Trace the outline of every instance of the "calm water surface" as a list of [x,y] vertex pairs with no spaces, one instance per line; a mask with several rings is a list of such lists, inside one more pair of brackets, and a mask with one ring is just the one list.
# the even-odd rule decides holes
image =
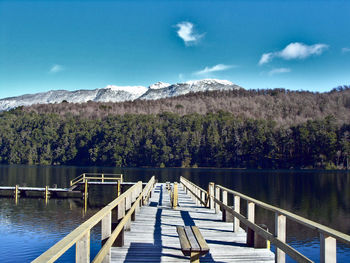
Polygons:
[[[171,181],[178,181],[180,176],[184,176],[206,189],[209,182],[212,181],[268,203],[291,211],[307,218],[331,227],[345,233],[350,234],[350,173],[344,172],[269,170],[196,169],[182,169],[178,168],[154,169],[135,168],[125,169],[102,167],[74,167],[0,166],[0,185],[12,185],[43,186],[57,184],[59,188],[69,186],[69,181],[84,172],[123,173],[126,181],[146,181],[154,174],[160,182]],[[43,199],[21,198],[16,206],[13,198],[0,198],[0,262],[30,262],[95,213],[105,204],[111,201],[115,195],[115,187],[107,187],[101,188],[90,187],[89,204],[88,212],[84,212],[82,199],[50,199],[47,205]],[[319,242],[317,233],[293,222],[287,220],[287,229],[288,243],[316,262],[319,262]],[[268,225],[269,229],[273,229],[274,214],[257,208],[256,222]],[[350,262],[350,247],[337,243],[337,256],[338,262]],[[92,230],[91,253],[93,259],[100,247],[100,238],[99,225]],[[75,251],[73,246],[58,262],[73,262]]]

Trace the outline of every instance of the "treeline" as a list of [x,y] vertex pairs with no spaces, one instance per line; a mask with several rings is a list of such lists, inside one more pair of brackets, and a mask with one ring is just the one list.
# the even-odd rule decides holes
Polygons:
[[19,109],[0,113],[0,162],[4,164],[83,165],[90,165],[140,167],[144,166],[159,167],[203,167],[266,168],[325,168],[330,169],[346,167],[350,152],[350,124],[339,125],[335,117],[328,117],[284,128],[271,120],[260,120],[238,117],[230,113],[220,111],[216,113],[179,115],[172,113],[150,114],[146,115],[136,114],[113,115],[102,119],[89,119],[69,114],[63,116],[55,114],[39,114]]
[[116,103],[86,102],[88,103],[67,103],[35,105],[24,108],[27,112],[33,111],[39,113],[54,113],[63,116],[68,113],[89,119],[104,118],[111,115],[136,114],[159,114],[165,112],[172,112],[182,116],[195,113],[201,114],[214,113],[220,111],[229,112],[243,118],[274,120],[278,126],[287,126],[304,123],[309,120],[322,119],[327,116],[332,115],[336,117],[338,124],[350,123],[350,86],[342,86],[327,93],[317,93],[305,91],[292,91],[283,89],[247,90],[242,89],[229,91],[213,91],[192,93],[176,97],[156,100],[140,100]]

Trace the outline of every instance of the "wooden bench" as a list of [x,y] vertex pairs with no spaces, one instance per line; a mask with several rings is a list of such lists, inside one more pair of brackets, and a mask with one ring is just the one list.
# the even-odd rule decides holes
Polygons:
[[180,243],[182,252],[186,256],[190,256],[190,262],[199,263],[199,258],[209,252],[209,248],[205,240],[201,234],[197,226],[177,226],[177,232],[179,236]]

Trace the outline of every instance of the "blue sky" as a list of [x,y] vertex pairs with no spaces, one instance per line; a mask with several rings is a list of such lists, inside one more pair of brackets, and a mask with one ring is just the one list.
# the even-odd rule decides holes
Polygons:
[[102,88],[108,85],[140,85],[147,86],[159,81],[173,83],[196,79],[208,78],[227,79],[247,89],[280,88],[295,90],[327,91],[339,85],[350,84],[350,1],[254,1],[250,0],[240,1],[174,1],[170,0],[152,1],[0,1],[0,98],[57,89],[65,89],[69,90]]

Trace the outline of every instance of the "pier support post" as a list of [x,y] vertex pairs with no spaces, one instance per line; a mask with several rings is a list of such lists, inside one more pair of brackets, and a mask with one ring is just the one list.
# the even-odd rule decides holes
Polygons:
[[[101,239],[102,247],[106,241],[107,241],[111,234],[112,226],[112,213],[111,211],[107,213],[107,215],[102,219],[101,226]],[[110,250],[105,257],[102,262],[105,263],[110,263],[111,259],[111,255]]]
[[14,193],[15,201],[16,206],[18,202],[19,189],[18,191],[18,185],[15,185],[15,191]]
[[174,184],[174,189],[173,198],[172,202],[173,200],[173,208],[176,208],[178,203],[178,185],[176,181]]
[[[87,205],[88,193],[88,182],[89,181],[85,180],[84,185],[84,210],[86,213],[87,209]],[[84,175],[85,177],[85,174]]]
[[[233,215],[227,211],[227,210],[223,208],[222,213],[222,220],[225,222],[233,222]],[[224,205],[228,205],[228,194],[226,190],[223,190],[222,195],[222,201]]]
[[[275,213],[275,234],[276,236],[280,241],[285,242],[286,240],[286,216],[282,215],[278,213]],[[285,252],[284,252],[280,249],[276,248],[275,262],[281,263],[285,263],[286,259]]]
[[[112,227],[113,231],[117,226],[120,219],[121,220],[125,215],[125,198],[113,211],[113,217]],[[124,228],[123,228],[117,237],[115,241],[112,246],[115,247],[120,247],[124,246]]]
[[89,263],[90,261],[90,230],[88,230],[86,234],[77,241],[76,246],[76,263]]
[[209,208],[212,209],[214,208],[214,198],[213,200],[214,192],[214,186],[215,186],[213,182],[210,182],[209,185],[209,192],[208,190],[209,194]]
[[45,203],[47,204],[49,196],[48,186],[46,186],[45,189]]
[[332,237],[320,232],[320,262],[323,263],[331,263],[336,262],[336,239]]
[[121,193],[121,182],[119,179],[117,182],[117,197],[119,197]]
[[[254,223],[255,221],[255,203],[248,201],[247,202],[247,218],[250,222]],[[254,231],[248,227],[247,228],[247,246],[253,247],[254,245]]]
[[[234,201],[233,199],[234,205],[234,211],[238,213],[240,213],[240,197],[236,195],[234,195]],[[240,227],[240,222],[238,218],[234,217],[233,224],[233,230],[234,232],[238,232]]]
[[[215,190],[215,198],[220,201],[220,188],[216,187]],[[215,211],[217,214],[220,210],[220,208],[219,204],[215,203]]]
[[[128,195],[125,199],[125,209],[124,216],[131,207],[131,200],[132,196],[130,195]],[[125,225],[125,231],[130,231],[131,227],[131,219],[130,217]]]

